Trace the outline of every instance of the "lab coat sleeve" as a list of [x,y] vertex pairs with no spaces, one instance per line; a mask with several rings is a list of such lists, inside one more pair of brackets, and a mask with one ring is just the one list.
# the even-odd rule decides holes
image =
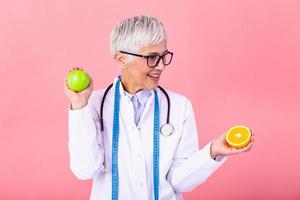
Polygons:
[[190,100],[186,100],[184,120],[183,124],[182,135],[178,145],[173,159],[172,164],[167,176],[168,181],[170,182],[174,190],[178,192],[187,192],[192,190],[198,185],[203,183],[227,160],[228,156],[218,156],[215,160],[211,158],[210,153],[210,148],[212,141],[207,144],[203,148],[199,150],[198,145],[198,137],[194,115],[192,107]]
[[103,169],[104,151],[102,141],[102,135],[100,129],[99,115],[96,110],[97,102],[101,102],[100,101],[99,93],[93,91],[92,95],[90,96],[88,104],[84,107],[80,109],[76,110],[72,110],[70,105],[69,108],[69,119],[68,123],[69,133],[69,137],[68,146],[70,158],[70,166],[71,170],[78,179],[84,180],[93,178],[95,175]]

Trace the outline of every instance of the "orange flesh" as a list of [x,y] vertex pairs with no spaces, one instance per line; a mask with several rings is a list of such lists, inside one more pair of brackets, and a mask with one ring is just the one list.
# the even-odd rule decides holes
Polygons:
[[226,140],[229,145],[236,148],[242,148],[248,145],[250,141],[251,137],[251,133],[250,129],[244,126],[235,126],[228,130],[228,131],[226,134]]

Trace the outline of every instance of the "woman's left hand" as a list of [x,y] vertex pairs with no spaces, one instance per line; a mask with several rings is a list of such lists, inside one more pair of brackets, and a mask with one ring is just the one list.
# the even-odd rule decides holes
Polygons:
[[[255,135],[253,134],[252,134],[250,142],[246,147],[240,148],[240,149],[229,146],[229,145],[226,140],[226,133],[225,133],[213,140],[212,144],[210,148],[210,153],[212,158],[214,158],[219,155],[221,156],[225,155],[229,155],[238,154],[244,152],[250,151],[254,143],[254,139]],[[252,130],[251,132],[252,133]]]

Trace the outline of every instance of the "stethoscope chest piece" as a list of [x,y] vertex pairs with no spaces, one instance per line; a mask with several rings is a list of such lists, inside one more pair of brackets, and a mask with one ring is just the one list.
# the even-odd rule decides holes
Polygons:
[[171,124],[167,123],[168,124],[164,124],[162,127],[161,125],[160,132],[163,136],[169,136],[173,133],[174,129],[174,128]]

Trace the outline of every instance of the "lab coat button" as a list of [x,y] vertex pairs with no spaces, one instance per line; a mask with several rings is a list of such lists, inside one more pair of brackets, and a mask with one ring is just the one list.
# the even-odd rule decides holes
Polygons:
[[106,168],[105,167],[103,171],[105,172],[103,173],[108,173],[109,170]]
[[145,186],[144,185],[141,181],[139,185],[141,186],[139,187],[141,187]]

